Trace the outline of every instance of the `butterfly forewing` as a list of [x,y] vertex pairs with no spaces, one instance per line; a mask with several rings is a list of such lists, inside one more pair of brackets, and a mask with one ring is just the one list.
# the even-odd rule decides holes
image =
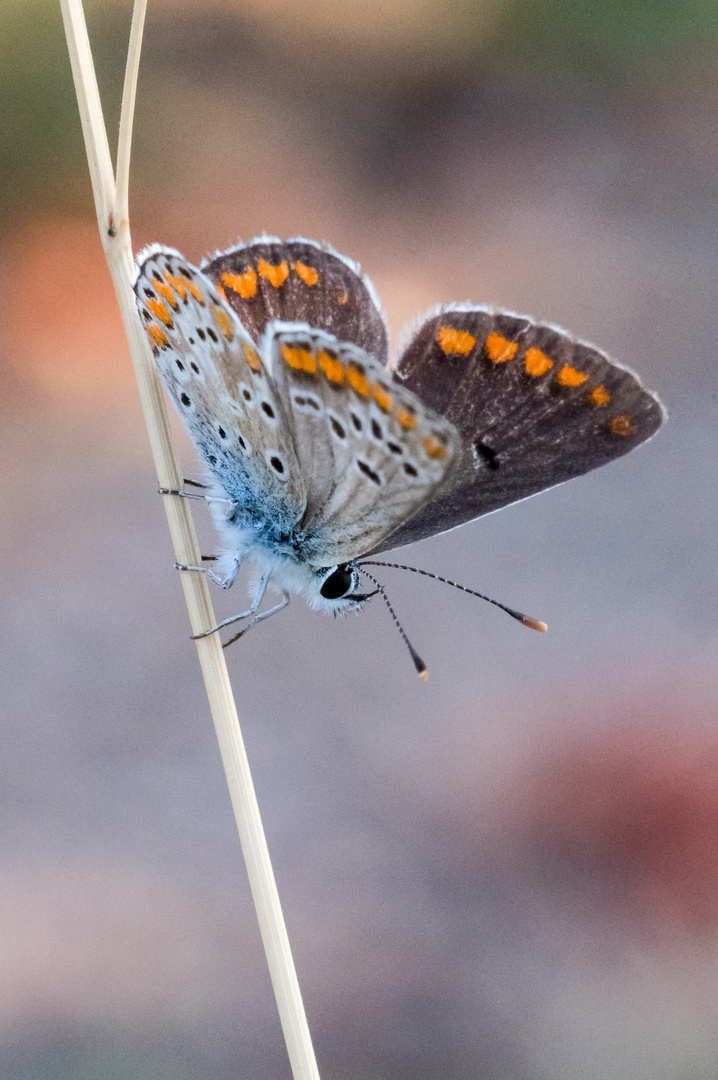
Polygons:
[[302,516],[306,503],[305,491],[283,410],[253,341],[210,280],[173,250],[154,246],[140,256],[135,288],[138,309],[166,388],[196,447],[230,498],[235,499],[249,520],[268,520],[282,527],[290,527]]
[[453,468],[461,442],[453,425],[424,405],[416,395],[395,381],[382,365],[358,347],[307,325],[271,325],[262,347],[285,413],[290,416],[299,464],[307,489],[307,509],[301,527],[309,539],[306,560],[319,566],[349,561],[373,547],[431,498]]
[[387,330],[373,287],[358,266],[329,248],[303,239],[293,239],[286,242],[263,236],[247,245],[240,245],[214,257],[203,265],[203,270],[224,292],[228,301],[249,333],[257,342],[270,320],[304,322],[333,334],[340,340],[356,344],[384,364],[387,358]]
[[508,313],[487,308],[448,308],[425,321],[396,364],[395,375],[427,404],[456,424],[464,444],[456,467],[434,500],[396,530],[381,547],[397,547],[446,530],[586,472],[624,454],[654,434],[666,415],[658,399],[643,388],[634,373],[616,364],[592,346],[576,341],[560,329]]

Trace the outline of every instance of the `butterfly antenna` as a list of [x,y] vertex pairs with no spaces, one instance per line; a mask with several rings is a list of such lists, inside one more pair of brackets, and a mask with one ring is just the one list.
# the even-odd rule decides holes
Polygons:
[[[407,647],[413,661],[417,672],[422,681],[427,681],[429,674],[427,667],[410,642],[387,596],[383,587],[372,575],[365,571],[359,566],[360,572],[366,577],[373,582],[379,592],[382,596],[387,606],[395,624],[404,642]],[[373,563],[369,565],[381,565]]]
[[451,586],[490,603],[496,606],[527,627],[544,633],[548,628],[544,622],[534,619],[495,600],[465,586],[447,579],[439,575],[411,566],[386,562],[369,561],[358,564],[360,568],[365,565],[379,566],[400,569],[413,572],[433,579]]

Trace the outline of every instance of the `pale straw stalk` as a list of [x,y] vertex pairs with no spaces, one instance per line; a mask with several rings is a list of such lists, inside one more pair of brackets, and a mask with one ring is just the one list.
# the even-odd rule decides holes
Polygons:
[[[128,213],[128,187],[133,114],[146,0],[135,0],[122,103],[116,179],[114,174],[81,0],[60,0],[76,89],[101,238],[125,328],[160,488],[176,490],[183,484],[171,440],[163,395],[148,343],[137,316],[132,288],[133,260]],[[219,637],[215,634],[195,642],[219,745],[294,1080],[318,1080],[318,1070],[241,733],[236,708]],[[188,500],[166,495],[163,499],[177,564],[200,565],[200,555]],[[201,573],[180,574],[193,635],[216,624],[207,583]]]

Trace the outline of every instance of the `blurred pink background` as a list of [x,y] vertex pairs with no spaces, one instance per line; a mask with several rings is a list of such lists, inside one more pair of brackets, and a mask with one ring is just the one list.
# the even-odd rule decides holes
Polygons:
[[[194,259],[264,231],[324,240],[361,263],[379,290],[395,342],[404,323],[440,301],[489,302],[564,325],[634,367],[667,404],[672,419],[655,441],[600,471],[402,553],[404,560],[456,579],[548,622],[548,635],[530,634],[489,606],[413,576],[385,571],[388,593],[432,676],[421,685],[385,610],[336,623],[297,604],[227,653],[322,1075],[340,1080],[713,1080],[718,1072],[718,676],[716,672],[716,346],[718,334],[718,8],[701,0],[546,0],[395,0],[151,3],[139,92],[131,200],[135,249],[156,239]],[[7,0],[0,46],[1,305],[3,488],[2,755],[0,762],[0,1073],[16,1080],[286,1080],[289,1072],[123,336],[98,237],[58,8],[51,0]],[[111,131],[115,131],[131,3],[95,1],[88,14]],[[215,601],[222,616],[242,607],[242,585]],[[186,475],[197,475],[194,452],[176,423]],[[213,528],[199,508],[204,550],[212,551]]]

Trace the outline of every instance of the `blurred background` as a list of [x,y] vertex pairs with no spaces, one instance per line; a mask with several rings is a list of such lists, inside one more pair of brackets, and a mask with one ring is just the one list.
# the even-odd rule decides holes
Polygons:
[[[432,676],[422,685],[382,606],[338,623],[296,604],[227,654],[322,1075],[340,1080],[710,1080],[718,1076],[718,786],[715,460],[718,456],[715,361],[718,325],[718,6],[711,0],[318,0],[151,1],[140,78],[131,200],[135,249],[157,239],[193,260],[261,232],[326,240],[361,263],[379,290],[395,341],[404,323],[440,301],[488,302],[564,325],[634,367],[667,404],[672,420],[652,443],[600,471],[402,553],[404,560],[470,585],[549,623],[548,635],[531,634],[489,606],[416,576],[385,571],[389,595]],[[2,357],[2,750],[0,768],[0,1073],[14,1080],[288,1080],[286,1058],[118,314],[99,242],[58,5],[52,0],[5,0],[0,35],[0,353]],[[87,10],[110,130],[116,132],[130,0],[94,0]],[[216,599],[221,616],[242,609],[243,584]],[[176,424],[186,475],[198,475],[193,450]],[[204,551],[213,551],[212,525],[198,509]]]

